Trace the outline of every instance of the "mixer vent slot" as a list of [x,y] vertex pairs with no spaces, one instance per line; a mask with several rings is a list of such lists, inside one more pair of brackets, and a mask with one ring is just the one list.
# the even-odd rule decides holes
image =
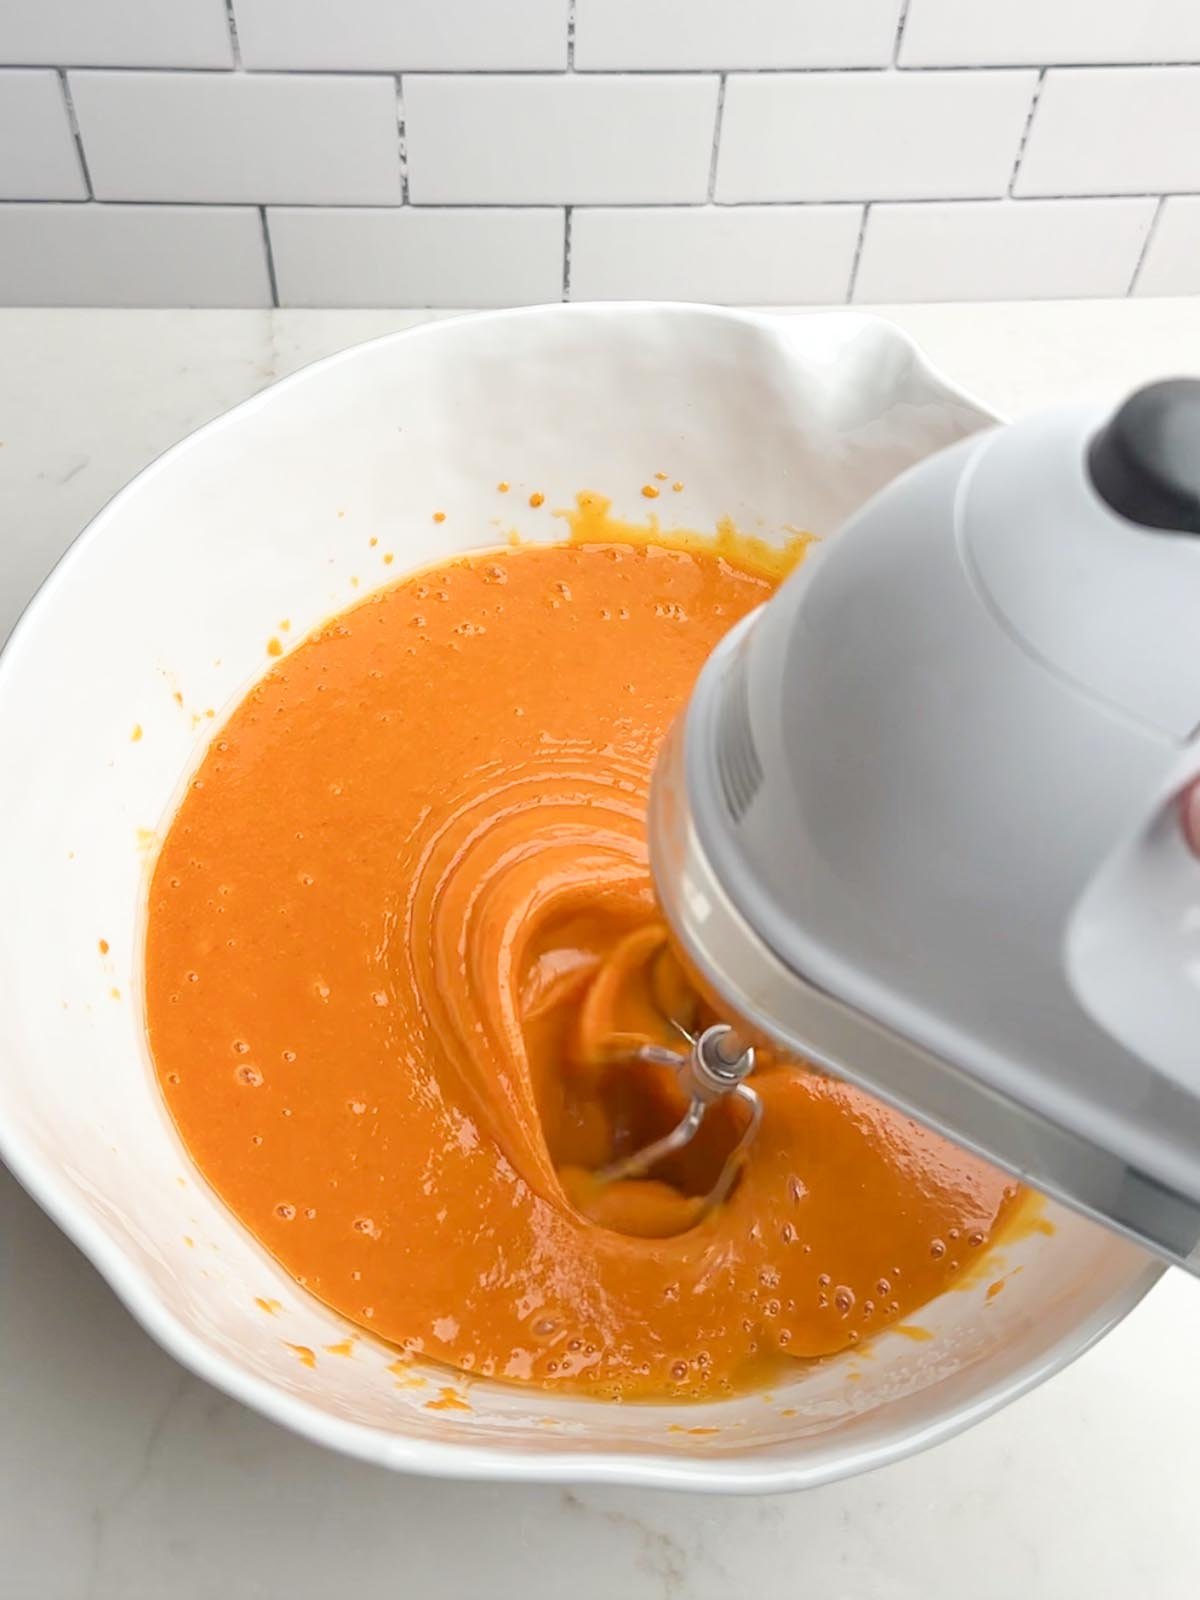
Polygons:
[[753,740],[749,711],[747,652],[743,647],[737,651],[723,682],[717,716],[716,760],[719,783],[728,810],[735,822],[740,822],[751,804],[763,780],[763,772]]

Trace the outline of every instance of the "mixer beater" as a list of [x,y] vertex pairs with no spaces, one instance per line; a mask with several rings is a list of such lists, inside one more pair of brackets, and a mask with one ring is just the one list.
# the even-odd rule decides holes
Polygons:
[[698,1221],[729,1197],[762,1119],[763,1107],[759,1094],[745,1081],[755,1069],[756,1051],[732,1026],[717,1022],[694,1034],[673,1018],[671,1022],[688,1047],[679,1051],[645,1042],[630,1051],[626,1059],[673,1069],[688,1103],[682,1119],[668,1133],[595,1173],[594,1181],[601,1185],[645,1177],[662,1161],[686,1147],[695,1138],[710,1107],[731,1096],[747,1109],[747,1119],[737,1142],[727,1157],[716,1181],[700,1202],[693,1221]]

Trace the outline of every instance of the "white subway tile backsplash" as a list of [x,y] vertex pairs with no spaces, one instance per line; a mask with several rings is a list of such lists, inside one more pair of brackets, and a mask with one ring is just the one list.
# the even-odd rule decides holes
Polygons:
[[632,202],[698,202],[706,197],[718,88],[715,76],[417,76],[403,80],[410,197],[414,203],[459,204],[593,204]]
[[1126,295],[1157,206],[1153,199],[1097,199],[963,202],[872,206],[867,220],[854,297],[858,303],[890,303],[927,300],[991,300]]
[[225,0],[2,0],[0,7],[0,63],[64,66],[93,66],[230,68],[233,62]]
[[407,207],[384,209],[269,208],[268,219],[280,304],[284,306],[481,306],[531,303],[561,298],[565,215],[561,209],[426,209]]
[[575,58],[576,70],[706,68],[724,70],[761,67],[842,66],[881,67],[891,61],[901,5],[899,0],[738,0],[577,0]]
[[1200,196],[1177,196],[1166,200],[1158,223],[1155,229],[1133,292],[1138,296],[1200,295]]
[[73,72],[68,76],[95,195],[106,200],[328,204],[399,204],[401,189],[395,81],[387,77],[297,76],[191,73]]
[[734,304],[832,303],[846,300],[863,211],[859,205],[840,206],[650,207],[575,210],[572,217],[571,294],[572,300],[656,298]]
[[846,73],[736,75],[728,79],[715,196],[720,202],[859,199],[902,199],[997,196],[1007,188],[1036,84],[1036,74],[1022,70],[916,74]]
[[0,304],[24,305],[248,307],[270,306],[271,297],[259,211],[218,207],[0,204]]
[[58,73],[48,71],[0,71],[0,199],[54,199],[77,200],[86,198],[87,191]]
[[[1200,0],[0,0],[0,252],[0,298],[222,303],[432,305],[501,304],[561,297],[663,297],[740,303],[1200,292]],[[277,274],[272,276],[259,207],[269,208]]]
[[450,70],[562,69],[567,61],[567,0],[401,0],[237,0],[236,13],[244,65],[251,69],[378,70],[413,71]]
[[902,67],[938,66],[1168,62],[1200,60],[1200,4],[1195,0],[910,0],[899,59]]
[[1129,67],[1052,70],[1047,76],[1033,122],[1014,192],[1021,195],[1121,194],[1200,189],[1200,67]]

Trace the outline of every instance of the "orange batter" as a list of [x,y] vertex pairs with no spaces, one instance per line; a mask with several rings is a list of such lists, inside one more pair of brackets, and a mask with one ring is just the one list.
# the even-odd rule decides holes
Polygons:
[[616,1397],[721,1395],[765,1378],[786,1358],[827,1355],[903,1317],[940,1292],[986,1243],[1016,1190],[1001,1175],[854,1089],[798,1067],[768,1064],[755,1078],[766,1112],[741,1180],[727,1204],[695,1223],[697,1205],[737,1134],[735,1114],[719,1108],[690,1152],[650,1180],[597,1190],[591,1172],[670,1125],[679,1112],[671,1073],[614,1059],[613,1033],[670,1035],[660,1013],[693,1005],[664,949],[648,875],[643,831],[648,780],[661,739],[714,643],[770,593],[771,578],[703,550],[608,543],[487,552],[408,579],[333,620],[270,670],[212,744],[172,822],[153,875],[146,957],[148,1029],[163,1093],[191,1153],[227,1203],[304,1286],[372,1333],[468,1372]]

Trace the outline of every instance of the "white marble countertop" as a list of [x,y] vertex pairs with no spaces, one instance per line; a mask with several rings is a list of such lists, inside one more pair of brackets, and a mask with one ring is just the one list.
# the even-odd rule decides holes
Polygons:
[[[1123,1325],[1065,1373],[969,1433],[916,1458],[855,1480],[787,1498],[722,1499],[617,1490],[482,1486],[405,1479],[339,1458],[291,1436],[181,1370],[136,1326],[90,1267],[0,1168],[0,1594],[5,1600],[294,1598],[520,1596],[522,1600],[716,1600],[810,1595],[829,1600],[1181,1600],[1200,1591],[1195,1535],[1200,1479],[1200,1287],[1171,1274]],[[0,311],[0,640],[57,556],[104,501],[147,461],[195,426],[317,356],[438,313]],[[1068,397],[1112,397],[1153,374],[1200,369],[1200,301],[909,307],[890,313],[948,374],[1010,414]]]

